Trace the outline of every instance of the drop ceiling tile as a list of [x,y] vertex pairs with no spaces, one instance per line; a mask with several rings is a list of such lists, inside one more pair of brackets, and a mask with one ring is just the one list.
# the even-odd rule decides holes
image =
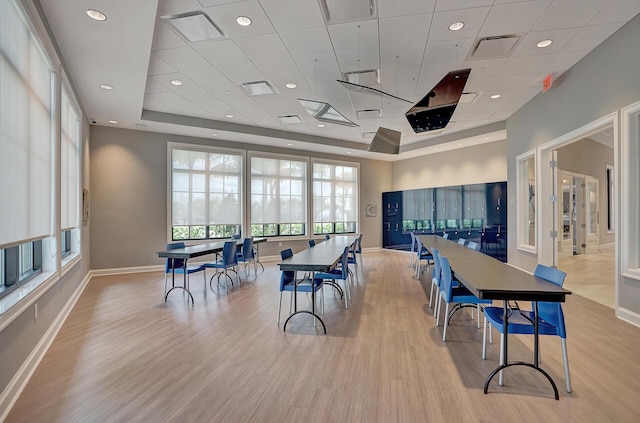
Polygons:
[[255,65],[261,73],[265,76],[266,80],[270,81],[275,88],[282,94],[293,90],[286,88],[285,84],[292,82],[302,89],[305,87],[305,81],[296,64],[291,58],[285,58],[283,59],[275,59],[255,62]]
[[630,17],[636,16],[640,11],[640,2],[636,0],[612,0],[609,4],[602,9],[598,15],[594,17],[595,18],[588,23],[591,25],[595,25],[619,22],[624,22],[628,21]]
[[[429,42],[433,41],[454,40],[469,38],[476,38],[491,8],[489,7],[475,7],[470,9],[436,12],[430,28],[429,38]],[[461,30],[453,31],[449,30],[449,25],[462,20],[464,26]]]
[[454,40],[431,42],[431,41],[427,43],[424,59],[427,64],[446,64],[451,65],[455,68],[459,68],[459,64],[466,58],[474,43],[475,39],[464,39],[462,40]]
[[198,52],[201,56],[214,66],[222,66],[250,62],[249,58],[244,53],[233,40],[212,40],[192,45],[194,50]]
[[[210,16],[214,23],[221,29],[224,34],[233,39],[237,38],[253,36],[277,32],[257,0],[247,0],[232,3],[228,3],[217,6],[209,7],[205,9],[206,13]],[[247,26],[241,26],[236,21],[237,16],[244,16],[249,17],[252,21],[251,25]]]
[[402,16],[407,16],[425,13],[430,13],[434,12],[436,0],[378,0],[379,17],[382,18]]
[[[567,28],[569,29],[551,30],[536,32],[531,32],[525,36],[517,46],[515,50],[512,54],[512,57],[522,56],[545,55],[554,54],[561,50],[563,46],[577,34],[580,30],[580,28]],[[547,39],[553,40],[553,43],[547,47],[543,48],[537,47],[537,43]]]
[[158,18],[157,17],[155,25],[151,51],[183,47],[187,46],[187,43],[170,28],[164,19]]
[[341,77],[341,71],[334,53],[328,53],[326,54],[306,55],[294,56],[294,59],[301,71],[312,86],[315,75],[330,75],[335,78]]
[[206,91],[200,88],[197,89],[191,89],[183,91],[181,94],[184,98],[201,108],[212,115],[221,118],[231,107]]
[[553,0],[537,0],[535,1],[527,1],[515,3],[503,4],[493,6],[482,28],[479,33],[479,37],[496,36],[523,33],[530,31],[533,26]]
[[178,94],[171,92],[165,92],[161,93],[151,94],[146,97],[157,101],[167,106],[179,111],[178,114],[183,115],[202,115],[205,111]]
[[[150,79],[161,85],[165,88],[170,91],[179,92],[187,89],[200,88],[194,81],[189,78],[184,74],[176,72],[176,73],[157,75],[151,76]],[[171,84],[171,80],[178,80],[183,83],[178,86]]]
[[426,43],[429,31],[432,15],[431,13],[426,14],[420,14],[409,16],[397,17],[380,19],[380,44],[381,48],[399,46],[410,43]]
[[[287,115],[297,114],[295,109],[286,100],[279,96],[275,94],[255,96],[251,99],[265,111],[270,115],[274,117],[280,116]],[[249,115],[247,116],[251,118],[253,116]]]
[[471,74],[465,87],[464,91],[472,91],[472,92],[493,90],[512,89],[518,89],[524,85],[530,78],[530,75],[512,75],[497,77],[498,76],[484,77],[475,77]]
[[363,70],[378,69],[380,68],[380,51],[377,49],[362,49],[358,51],[342,51],[337,53],[338,63],[342,72],[343,73]]
[[278,35],[276,34],[268,34],[257,36],[238,39],[234,41],[252,62],[285,58],[290,58],[290,54]]
[[336,24],[328,25],[327,28],[333,45],[336,52],[351,51],[356,51],[360,49],[379,49],[378,19],[369,20]]
[[553,73],[556,78],[578,62],[578,61],[584,57],[587,52],[583,51],[581,52],[577,52],[559,53],[555,55],[538,70],[541,73],[545,75],[549,73]]
[[591,50],[600,44],[620,28],[623,24],[621,21],[616,23],[613,23],[601,25],[590,25],[585,27],[560,50],[562,52],[570,52]]
[[326,27],[315,27],[305,29],[281,32],[280,35],[282,40],[292,56],[303,56],[324,54],[329,53],[333,53],[333,48]]
[[168,88],[161,84],[151,78],[147,78],[147,80],[145,88],[145,95],[148,94],[170,91]]
[[424,59],[425,43],[409,43],[401,46],[382,48],[380,61],[381,63],[381,67],[390,68],[409,66],[418,66],[422,64]]
[[148,73],[149,76],[170,73],[176,72],[175,68],[164,61],[155,54],[156,53],[151,53],[149,66]]
[[157,8],[157,12],[158,16],[171,15],[183,13],[202,9],[203,3],[196,0],[163,0],[158,2]]
[[585,26],[608,4],[610,0],[581,0],[579,7],[576,7],[576,2],[569,0],[555,0],[536,23],[532,30],[535,31],[541,31]]
[[284,8],[282,0],[260,0],[260,4],[267,14],[274,27],[279,31],[287,31],[313,27],[324,26],[324,21],[322,13],[317,0],[297,0],[288,2]]
[[532,74],[554,56],[551,54],[547,55],[525,56],[513,57],[509,58],[496,74],[498,75],[515,75]]
[[243,83],[264,80],[264,75],[258,70],[256,66],[251,63],[243,63],[239,64],[232,64],[219,67],[219,69],[229,80],[238,85]]
[[225,93],[227,91],[236,90],[237,86],[227,79],[223,74],[213,67],[201,69],[185,71],[184,74],[201,87],[202,87],[217,95]]
[[497,59],[471,60],[465,61],[460,68],[472,68],[470,75],[477,77],[495,76],[506,62],[509,59],[503,58]]
[[447,0],[445,1],[438,1],[436,7],[437,12],[441,11],[445,11],[476,8],[483,6],[490,6],[494,4],[494,0]]
[[169,49],[156,51],[155,54],[161,59],[181,72],[188,70],[200,69],[211,65],[206,60],[190,47],[183,47],[181,48]]

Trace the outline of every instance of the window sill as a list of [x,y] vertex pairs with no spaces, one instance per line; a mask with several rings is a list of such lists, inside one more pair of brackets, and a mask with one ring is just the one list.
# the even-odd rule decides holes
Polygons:
[[76,263],[80,261],[81,257],[80,253],[78,252],[73,252],[68,255],[62,259],[61,263],[62,275],[66,274]]
[[[36,290],[50,280],[55,273],[53,272],[43,272],[9,294],[0,299],[0,331],[4,329],[14,318],[18,316],[35,301],[38,297],[30,295]],[[31,301],[22,301],[27,299],[31,296]]]

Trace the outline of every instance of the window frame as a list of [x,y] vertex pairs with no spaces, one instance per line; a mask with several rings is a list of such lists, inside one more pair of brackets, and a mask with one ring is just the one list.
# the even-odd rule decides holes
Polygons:
[[607,196],[607,234],[615,234],[616,231],[615,226],[616,202],[616,194],[615,171],[614,166],[607,164],[605,173],[606,177],[607,186],[606,190]]
[[[360,225],[359,201],[360,193],[360,163],[356,162],[352,162],[335,160],[330,160],[318,158],[311,158],[310,181],[311,186],[310,197],[311,204],[310,211],[310,237],[318,237],[327,234],[333,234],[337,235],[358,233]],[[314,176],[314,167],[316,164],[333,166],[334,167],[350,167],[355,169],[356,180],[355,181],[355,191],[354,201],[355,207],[354,214],[355,220],[353,221],[354,231],[337,231],[335,227],[339,224],[343,224],[351,221],[316,222],[315,219],[315,201],[316,197],[314,189],[314,183],[316,179]],[[322,232],[315,232],[316,224],[323,225]],[[335,200],[335,190],[331,190],[334,194],[332,198]],[[335,179],[330,179],[335,186],[334,181],[339,181]]]
[[[537,253],[537,227],[538,221],[537,217],[536,198],[538,179],[536,161],[536,150],[533,149],[516,156],[516,180],[517,202],[516,206],[517,214],[517,249],[523,251],[535,254]],[[532,185],[530,177],[531,169],[533,169],[534,177]],[[531,231],[531,222],[535,225],[533,231]],[[530,236],[533,236],[533,244],[531,244]],[[525,178],[525,171],[527,174]]]
[[[188,144],[184,143],[168,142],[167,145],[167,217],[168,221],[167,228],[167,242],[183,241],[187,244],[194,244],[206,242],[213,242],[217,240],[227,239],[234,235],[241,235],[245,222],[246,210],[246,175],[245,177],[247,159],[246,154],[246,150],[235,149],[197,144]],[[238,204],[240,208],[240,219],[237,225],[233,224],[206,222],[201,225],[176,225],[179,226],[189,226],[189,234],[191,234],[191,227],[199,227],[204,226],[205,233],[203,237],[174,238],[173,223],[173,150],[190,151],[211,154],[231,155],[240,157],[240,170],[237,174],[239,178],[238,187]],[[210,232],[214,226],[226,227],[237,226],[236,230],[228,236],[224,236],[212,237]],[[207,199],[205,209],[206,216],[205,220],[211,220],[208,218],[209,208],[209,204]],[[205,169],[205,175],[209,175],[212,174]],[[207,187],[206,196],[211,193]],[[205,186],[209,186],[205,176],[205,182]]]
[[[309,224],[310,215],[309,211],[310,197],[310,158],[306,156],[287,155],[256,151],[249,151],[247,159],[247,179],[246,186],[247,220],[246,224],[249,231],[249,236],[260,237],[265,237],[271,239],[290,240],[309,239],[311,226]],[[297,224],[293,222],[253,223],[252,206],[253,161],[253,158],[262,159],[269,159],[300,162],[305,164],[305,174],[302,180],[304,209],[304,218],[302,234],[282,234],[282,226]],[[276,235],[264,235],[264,230],[262,234],[253,234],[254,225],[262,225],[264,227],[268,225],[275,225]],[[279,178],[279,175],[273,176]]]

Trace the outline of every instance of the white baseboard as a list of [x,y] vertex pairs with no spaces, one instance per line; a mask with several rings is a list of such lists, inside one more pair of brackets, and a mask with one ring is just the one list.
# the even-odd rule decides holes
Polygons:
[[91,278],[90,273],[88,273],[75,290],[51,325],[24,362],[0,396],[0,422],[4,421],[9,412],[17,400],[26,385],[54,340],[63,324]]
[[151,266],[143,266],[124,268],[101,269],[91,270],[90,272],[90,276],[95,276],[116,275],[121,274],[140,273],[158,271],[164,271],[166,265],[155,265]]
[[635,326],[640,327],[640,314],[627,309],[621,308],[617,308],[619,309],[615,310],[616,317],[629,323]]

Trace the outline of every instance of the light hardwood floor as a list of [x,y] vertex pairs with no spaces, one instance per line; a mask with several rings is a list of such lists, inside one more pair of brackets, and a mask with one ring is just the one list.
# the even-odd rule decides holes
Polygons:
[[[307,315],[294,318],[285,334],[276,323],[279,272],[275,263],[265,264],[265,272],[228,295],[202,297],[200,275],[193,275],[195,306],[191,307],[181,293],[172,293],[167,304],[162,301],[163,273],[93,277],[6,420],[14,422],[460,422],[637,422],[640,416],[640,329],[615,318],[612,309],[577,295],[570,295],[565,306],[573,393],[566,394],[559,338],[541,338],[542,365],[557,382],[561,400],[555,401],[547,381],[529,368],[508,368],[503,388],[493,381],[488,396],[481,391],[486,377],[498,362],[497,342],[489,348],[487,361],[481,359],[481,332],[464,312],[454,318],[445,344],[441,341],[442,327],[436,328],[428,302],[429,276],[424,274],[419,282],[412,278],[407,255],[391,252],[365,253],[365,270],[359,285],[352,288],[353,304],[347,311],[329,290],[325,291],[327,335],[321,335]],[[511,359],[530,359],[532,349],[530,337],[512,337],[509,345]],[[285,315],[288,301],[282,301]],[[301,305],[309,305],[305,295]]]
[[558,264],[558,268],[568,273],[565,282],[565,287],[573,292],[611,308],[615,308],[615,246],[613,244],[601,246],[599,252],[591,254],[582,254],[559,259]]

